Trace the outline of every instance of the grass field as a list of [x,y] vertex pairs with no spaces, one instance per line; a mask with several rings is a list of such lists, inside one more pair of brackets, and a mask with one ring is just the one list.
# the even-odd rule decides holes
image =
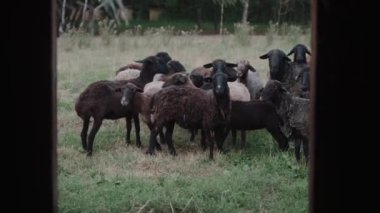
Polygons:
[[[198,134],[195,144],[189,142],[190,134],[177,126],[174,131],[174,143],[177,149],[178,156],[174,157],[169,154],[166,146],[155,156],[145,156],[149,134],[145,125],[141,123],[143,150],[125,143],[125,120],[112,121],[105,120],[95,139],[93,157],[88,157],[83,153],[80,140],[81,122],[74,109],[75,100],[88,84],[97,80],[112,79],[117,68],[160,51],[167,51],[173,58],[182,61],[188,71],[218,58],[233,62],[239,59],[248,59],[261,75],[264,81],[267,81],[268,62],[258,57],[274,47],[288,52],[296,43],[303,43],[310,46],[310,39],[308,35],[295,34],[283,37],[273,35],[261,36],[198,36],[194,35],[173,36],[163,33],[135,37],[123,35],[116,37],[108,35],[92,38],[85,35],[61,36],[58,40],[58,125],[58,204],[60,212],[292,212],[308,212],[308,167],[303,164],[296,164],[293,147],[286,153],[280,152],[274,140],[265,130],[250,132],[247,138],[248,146],[244,151],[232,149],[228,137],[225,146],[232,151],[226,154],[217,154],[214,161],[208,161],[208,152],[201,151]],[[132,138],[134,143],[134,130],[132,130]]]

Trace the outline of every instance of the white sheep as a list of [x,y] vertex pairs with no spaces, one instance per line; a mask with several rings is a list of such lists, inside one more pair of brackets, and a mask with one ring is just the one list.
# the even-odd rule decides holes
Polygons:
[[248,60],[241,60],[236,64],[238,65],[236,69],[238,78],[237,81],[243,83],[248,89],[250,94],[251,100],[255,100],[259,99],[260,95],[260,93],[264,87],[261,78],[259,74],[250,64]]

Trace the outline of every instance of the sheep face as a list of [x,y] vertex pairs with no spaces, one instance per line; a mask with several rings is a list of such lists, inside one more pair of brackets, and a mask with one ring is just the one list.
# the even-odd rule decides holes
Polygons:
[[223,60],[219,59],[217,59],[210,63],[203,65],[204,68],[211,68],[212,66],[212,70],[211,75],[213,76],[215,73],[220,72],[227,74],[228,78],[228,82],[229,80],[231,82],[236,80],[237,78],[237,74],[235,69],[232,68],[237,66],[237,64],[232,63],[228,63]]
[[261,94],[260,100],[274,103],[276,105],[280,103],[281,97],[282,94],[287,92],[280,81],[274,80],[269,80],[262,91]]
[[186,72],[186,69],[184,67],[179,61],[175,60],[169,60],[171,61],[167,62],[167,65],[169,69],[169,73],[185,72]]
[[212,78],[213,90],[215,96],[218,97],[222,97],[227,94],[228,96],[229,92],[229,88],[227,83],[228,77],[226,74],[218,72],[219,73],[214,74]]
[[154,73],[153,74],[161,73],[164,74],[168,74],[169,72],[169,68],[165,62],[160,58],[156,56],[150,56],[142,60],[137,61],[135,62],[142,63],[143,65],[143,69],[152,70],[150,71]]
[[256,72],[256,71],[250,64],[248,60],[241,60],[237,63],[237,67],[236,69],[237,73],[237,77],[240,78],[244,78],[246,77],[249,70],[253,71],[251,72]]
[[288,54],[288,56],[292,54],[294,54],[294,58],[293,61],[297,63],[307,63],[306,56],[306,54],[311,55],[311,54],[305,45],[301,44],[297,44],[297,45],[293,47],[293,48]]
[[172,61],[172,59],[167,52],[159,52],[155,55],[160,58],[165,62],[163,63],[168,63],[171,59]]
[[270,74],[270,78],[274,80],[281,80],[285,72],[286,64],[287,63],[291,61],[282,50],[276,49],[272,49],[274,50],[270,50],[268,53],[261,56],[259,57],[262,59],[268,59],[269,61]]
[[127,83],[125,87],[124,89],[123,87],[123,93],[121,101],[121,105],[128,108],[131,107],[130,104],[133,100],[136,92],[143,92],[142,90],[133,84],[131,83]]
[[163,88],[174,85],[176,86],[183,85],[187,84],[189,81],[188,74],[186,73],[175,73],[168,77],[164,80],[165,82],[162,87]]
[[190,78],[194,85],[199,88],[203,85],[203,80],[204,82],[203,76],[197,75],[190,75]]

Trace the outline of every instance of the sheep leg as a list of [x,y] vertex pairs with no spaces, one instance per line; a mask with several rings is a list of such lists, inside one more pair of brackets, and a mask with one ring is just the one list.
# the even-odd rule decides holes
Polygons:
[[304,156],[307,163],[309,160],[309,144],[307,139],[303,139],[303,143],[302,146],[303,144],[303,148]]
[[126,139],[126,143],[129,144],[131,143],[130,136],[132,126],[131,121],[132,121],[132,117],[128,116],[126,118],[126,126],[127,130]]
[[205,140],[205,133],[203,129],[201,131],[201,146],[204,152],[205,151],[206,151],[207,148]]
[[140,132],[140,126],[138,113],[134,113],[133,116],[134,123],[136,136],[136,143],[137,147],[141,148],[139,147],[141,147]]
[[288,140],[281,130],[279,126],[276,126],[272,127],[268,127],[266,128],[270,133],[275,139],[279,145],[279,148],[283,151],[284,151],[288,150],[289,146]]
[[215,131],[215,139],[217,147],[220,152],[221,152],[225,151],[223,149],[223,145],[225,132],[225,128],[221,127],[223,128],[216,128]]
[[[157,151],[161,151],[162,150],[161,145],[157,142],[157,138],[155,142],[156,143],[156,147]],[[151,132],[153,128],[152,124],[147,123],[149,129]],[[161,129],[160,133],[161,135],[162,131]]]
[[214,141],[211,136],[210,130],[205,130],[205,133],[206,139],[209,145],[210,150],[209,157],[210,160],[213,160],[213,153],[214,145]]
[[233,146],[236,146],[236,139],[237,135],[236,134],[236,130],[234,129],[231,130],[232,136],[232,142]]
[[176,151],[173,144],[172,137],[173,132],[174,128],[174,124],[176,123],[172,122],[171,122],[166,125],[165,140],[168,146],[170,153],[171,154],[174,156],[176,156]]
[[161,145],[157,142],[157,139],[155,143],[156,143],[156,149],[157,151],[161,151],[162,149]]
[[157,142],[157,139],[156,138],[158,134],[159,130],[160,129],[155,128],[152,128],[149,141],[149,146],[147,152],[146,150],[146,154],[147,154],[153,155],[154,154],[154,150],[156,146]]
[[97,133],[99,129],[102,124],[103,119],[101,118],[94,118],[94,122],[91,130],[88,137],[87,156],[91,156],[92,154],[93,148],[93,144],[95,136]]
[[245,148],[246,136],[246,131],[242,130],[241,131],[241,149],[244,149]]
[[166,144],[165,137],[162,129],[159,133],[160,141],[162,144]]
[[296,159],[299,163],[300,159],[300,155],[301,143],[300,139],[295,139],[295,153]]
[[81,133],[81,138],[82,146],[85,152],[86,150],[87,152],[87,134],[89,126],[90,119],[89,117],[85,117],[84,119],[83,117],[83,125]]
[[190,142],[193,142],[195,138],[195,136],[197,133],[197,129],[192,129],[190,130],[191,132]]

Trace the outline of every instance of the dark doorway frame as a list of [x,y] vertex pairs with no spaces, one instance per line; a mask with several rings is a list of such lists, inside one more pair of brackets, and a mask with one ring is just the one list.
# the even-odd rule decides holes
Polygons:
[[[11,79],[17,79],[17,85],[11,87],[11,98],[8,106],[12,112],[12,116],[9,120],[13,127],[8,143],[15,147],[10,148],[12,155],[7,158],[11,164],[9,173],[15,176],[11,191],[14,204],[10,207],[15,210],[27,210],[31,212],[57,212],[57,166],[56,145],[57,141],[56,112],[56,45],[57,29],[55,25],[56,21],[56,0],[35,2],[31,1],[24,2],[17,14],[23,14],[23,19],[31,23],[17,30],[11,37],[15,39],[16,50],[12,47],[15,59],[10,68]],[[342,185],[340,177],[341,167],[337,159],[340,153],[340,147],[345,141],[337,140],[337,136],[345,132],[336,130],[336,126],[349,125],[338,119],[344,114],[337,109],[344,106],[346,111],[358,106],[347,105],[343,100],[348,96],[341,96],[342,87],[347,86],[346,79],[337,78],[342,72],[353,73],[362,65],[360,61],[355,61],[352,52],[358,50],[350,22],[355,17],[350,15],[356,12],[355,2],[350,0],[339,3],[326,0],[312,0],[312,48],[313,52],[312,61],[312,118],[313,122],[312,130],[309,193],[309,212],[330,212],[341,208],[340,190]],[[355,136],[364,132],[358,131]]]

